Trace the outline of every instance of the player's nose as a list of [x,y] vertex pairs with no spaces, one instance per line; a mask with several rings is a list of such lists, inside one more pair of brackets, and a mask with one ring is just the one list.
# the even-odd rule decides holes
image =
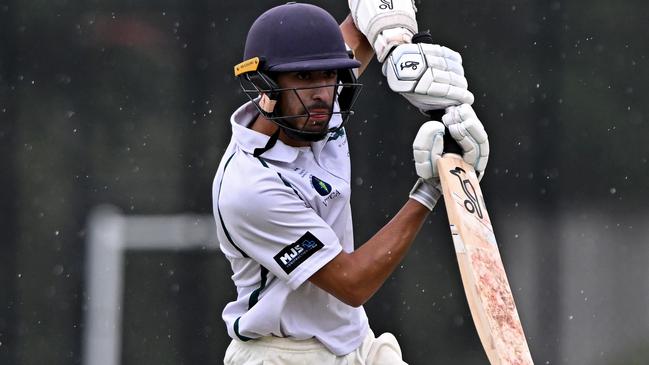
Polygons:
[[334,86],[327,80],[320,80],[313,85],[311,96],[313,100],[325,100],[327,101],[331,99],[333,95]]

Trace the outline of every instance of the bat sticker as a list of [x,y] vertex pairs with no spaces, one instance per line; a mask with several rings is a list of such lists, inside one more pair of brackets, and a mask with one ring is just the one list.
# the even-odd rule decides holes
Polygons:
[[473,214],[474,212],[481,220],[483,217],[482,210],[480,204],[476,191],[474,187],[471,183],[469,179],[462,179],[461,174],[467,172],[460,167],[456,167],[448,172],[457,177],[464,192],[468,198],[464,200],[464,206],[467,211]]

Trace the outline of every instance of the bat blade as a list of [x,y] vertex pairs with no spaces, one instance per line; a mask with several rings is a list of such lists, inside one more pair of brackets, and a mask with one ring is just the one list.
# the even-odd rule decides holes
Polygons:
[[475,172],[458,154],[447,154],[437,161],[449,223],[468,304],[480,339],[491,365],[527,365],[533,362],[500,255],[491,223]]

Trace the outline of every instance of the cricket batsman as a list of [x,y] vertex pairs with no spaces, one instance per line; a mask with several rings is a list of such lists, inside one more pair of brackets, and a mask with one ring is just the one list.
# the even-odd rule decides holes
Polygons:
[[443,150],[444,125],[439,121],[428,122],[418,135],[414,149],[418,179],[401,210],[371,238],[355,250],[352,221],[349,147],[345,127],[361,86],[357,79],[375,54],[392,90],[402,95],[422,111],[445,109],[444,121],[478,172],[483,170],[489,155],[475,157],[475,149],[485,150],[487,135],[471,107],[473,95],[468,91],[460,54],[440,45],[410,43],[418,29],[412,0],[349,0],[350,16],[340,24],[326,11],[316,6],[302,3],[289,3],[271,8],[259,16],[249,29],[242,62],[233,68],[249,100],[231,115],[232,138],[218,168],[213,185],[213,208],[220,248],[231,264],[237,295],[223,310],[223,318],[232,340],[225,354],[224,364],[368,364],[405,364],[397,339],[390,332],[375,336],[362,306],[381,286],[403,259],[426,218],[440,197],[439,179],[434,167]]

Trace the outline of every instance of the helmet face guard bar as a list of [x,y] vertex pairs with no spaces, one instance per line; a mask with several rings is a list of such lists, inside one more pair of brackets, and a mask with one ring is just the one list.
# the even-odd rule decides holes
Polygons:
[[[334,84],[300,88],[279,88],[273,79],[264,73],[259,71],[246,72],[238,77],[242,90],[264,117],[274,122],[292,138],[307,141],[317,141],[323,139],[327,134],[341,129],[353,113],[352,108],[359,94],[362,84],[357,83],[353,72],[348,69],[338,70],[338,82]],[[301,128],[297,128],[290,123],[291,120],[305,118],[307,122],[312,115],[297,91],[328,87],[334,88],[334,101],[328,114],[330,118],[328,124],[334,115],[339,114],[342,120],[339,125],[319,131],[313,131],[305,130],[307,123]],[[282,93],[293,92],[302,105],[304,114],[288,115],[280,115],[275,106]],[[333,110],[336,100],[339,105],[339,111]]]

